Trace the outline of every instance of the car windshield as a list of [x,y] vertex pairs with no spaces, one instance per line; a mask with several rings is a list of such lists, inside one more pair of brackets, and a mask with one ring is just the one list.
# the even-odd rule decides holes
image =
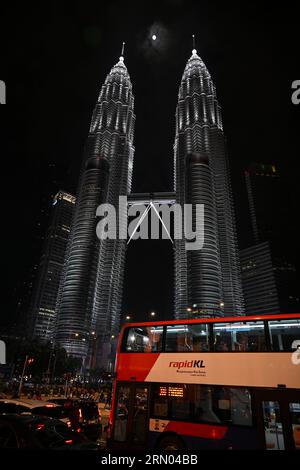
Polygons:
[[26,409],[26,408],[14,403],[0,402],[0,414],[5,413],[20,413],[27,410]]
[[95,419],[99,417],[99,413],[97,405],[94,403],[89,403],[91,402],[82,403],[82,402],[78,404],[79,407],[82,411],[82,417],[85,419]]

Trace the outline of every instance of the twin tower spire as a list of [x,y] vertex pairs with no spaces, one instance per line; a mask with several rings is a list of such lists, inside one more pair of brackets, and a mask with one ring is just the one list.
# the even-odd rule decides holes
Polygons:
[[[192,43],[193,47],[192,50],[192,54],[196,54],[197,53],[196,46],[195,34],[193,34],[192,37]],[[123,42],[122,43],[121,54],[119,59],[120,61],[124,61],[124,56],[125,44],[127,43]]]

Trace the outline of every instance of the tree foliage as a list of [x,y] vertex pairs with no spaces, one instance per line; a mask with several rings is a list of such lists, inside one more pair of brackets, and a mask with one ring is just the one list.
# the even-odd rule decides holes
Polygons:
[[26,356],[34,360],[29,362],[26,369],[26,375],[32,375],[37,380],[41,380],[49,375],[52,377],[62,377],[67,373],[74,375],[81,369],[81,360],[75,357],[68,355],[64,348],[53,348],[53,346],[50,342],[44,343],[37,339],[30,340],[25,338],[14,338],[6,340],[7,352],[7,362],[15,365],[14,375],[21,374]]

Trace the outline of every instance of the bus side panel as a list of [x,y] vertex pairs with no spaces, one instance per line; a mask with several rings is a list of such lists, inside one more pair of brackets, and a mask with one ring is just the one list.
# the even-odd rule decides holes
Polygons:
[[[177,433],[173,432],[171,433],[177,435],[183,440],[187,450],[196,450],[201,449],[205,450],[222,449],[239,449],[243,450],[252,449],[259,449],[259,445],[256,428],[244,428],[233,426],[229,428],[223,438],[219,439],[213,439],[202,436],[193,436],[180,433],[180,422],[179,424]],[[149,431],[149,447],[152,449],[159,447],[159,441],[163,438],[164,434],[167,435],[169,431],[161,432]],[[184,424],[190,424],[189,422]]]

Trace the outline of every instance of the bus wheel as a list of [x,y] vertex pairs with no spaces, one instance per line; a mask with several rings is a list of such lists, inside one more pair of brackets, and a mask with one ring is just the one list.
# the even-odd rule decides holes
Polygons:
[[178,437],[174,435],[170,435],[166,437],[161,439],[161,440],[158,444],[158,449],[162,451],[175,450],[183,450],[185,447],[183,441]]

